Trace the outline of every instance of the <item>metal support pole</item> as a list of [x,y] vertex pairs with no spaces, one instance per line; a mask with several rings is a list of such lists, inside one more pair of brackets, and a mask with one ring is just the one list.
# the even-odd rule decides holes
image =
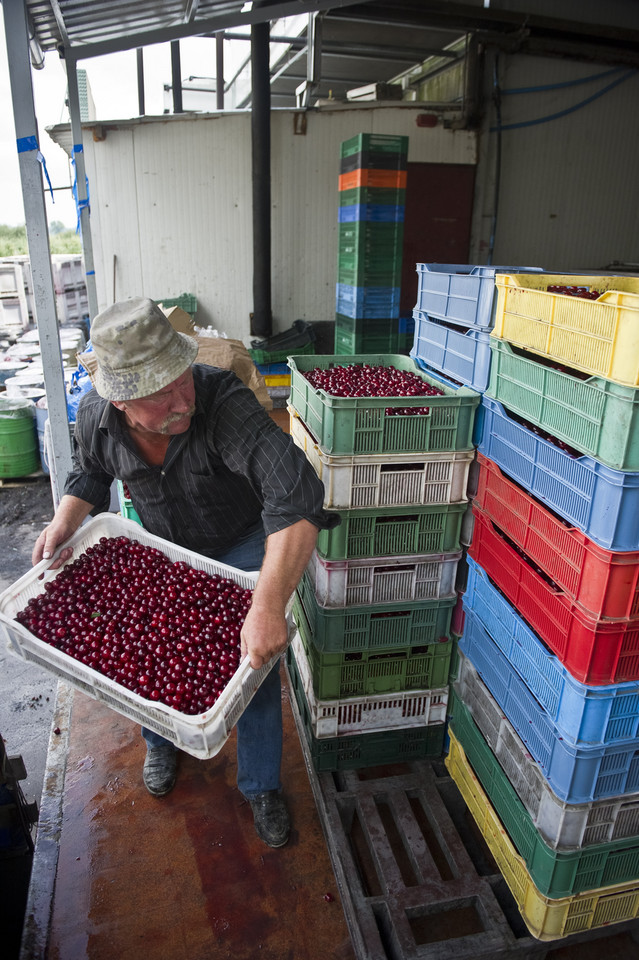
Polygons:
[[172,83],[173,105],[174,114],[183,113],[181,70],[181,64],[179,40],[172,41],[170,45],[171,53]]
[[15,128],[34,296],[34,305],[42,357],[51,436],[52,458],[50,472],[54,501],[58,502],[67,474],[71,467],[71,444],[66,403],[66,395],[52,272],[42,170],[29,57],[29,40],[25,0],[5,0],[2,4],[4,19]]
[[137,48],[136,52],[137,68],[138,105],[138,110],[139,116],[145,116],[145,99],[144,76],[143,48]]
[[271,294],[271,183],[270,160],[270,107],[269,22],[254,24],[251,29],[252,101],[251,121],[252,143],[253,223],[253,286],[254,308],[250,332],[261,337],[270,337],[272,330]]
[[87,292],[89,315],[91,322],[98,312],[98,306],[91,231],[89,201],[85,165],[76,64],[74,59],[67,55],[65,62],[68,85],[68,92],[73,144],[73,158],[75,165],[76,187],[76,196],[78,207]]
[[224,57],[223,53],[224,47],[224,32],[221,31],[215,34],[216,46],[216,110],[224,110],[224,96],[225,92],[224,69]]

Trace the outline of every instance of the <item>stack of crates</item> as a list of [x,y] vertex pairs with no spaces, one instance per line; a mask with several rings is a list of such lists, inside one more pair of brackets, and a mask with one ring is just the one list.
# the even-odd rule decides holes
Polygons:
[[[340,526],[319,532],[316,548],[296,593],[294,611],[298,632],[287,654],[289,674],[304,728],[309,755],[318,772],[357,768],[440,755],[443,747],[452,643],[450,634],[451,620],[457,600],[455,588],[457,566],[461,556],[461,524],[468,506],[467,481],[474,454],[472,436],[479,395],[467,388],[443,388],[443,394],[428,397],[429,413],[420,417],[404,413],[407,407],[423,408],[425,397],[336,397],[310,384],[306,372],[344,365],[344,360],[337,356],[289,356],[291,375],[290,415],[291,435],[324,483],[326,508],[340,514]],[[382,365],[413,372],[432,383],[407,356],[385,354],[348,356],[348,364]]]
[[408,352],[412,339],[412,322],[399,317],[407,167],[408,137],[387,135],[359,134],[342,143],[339,182],[339,232],[335,335],[335,353],[339,355],[384,352],[391,354]]
[[87,333],[89,313],[87,288],[83,260],[80,255],[53,254],[51,258],[53,279],[56,298],[56,308],[59,324],[64,325],[76,325],[80,323],[84,325]]
[[527,273],[496,273],[496,301],[489,343],[491,354],[489,381],[483,396],[478,478],[457,673],[450,699],[448,768],[487,840],[531,933],[543,941],[639,917],[639,279],[631,277]]
[[491,266],[427,263],[417,263],[418,285],[417,302],[413,311],[414,335],[410,354],[423,369],[437,371],[454,382],[467,385],[480,392],[487,389],[491,360],[490,333],[495,321],[496,295],[495,276],[504,272],[540,272],[540,268],[526,267],[495,267]]
[[29,325],[29,316],[23,272],[23,258],[17,257],[9,257],[0,260],[0,337],[14,340],[26,331]]

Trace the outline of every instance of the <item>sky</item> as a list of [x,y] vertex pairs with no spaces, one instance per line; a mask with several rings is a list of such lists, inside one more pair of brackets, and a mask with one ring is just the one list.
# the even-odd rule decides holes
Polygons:
[[[35,110],[39,129],[38,140],[53,187],[70,187],[72,181],[69,160],[66,153],[47,135],[45,127],[68,121],[68,112],[65,107],[66,73],[56,52],[46,53],[44,70],[32,70]],[[136,52],[132,50],[78,62],[78,69],[86,69],[98,120],[127,119],[138,115],[137,71]],[[24,216],[3,19],[0,15],[0,224],[15,226],[24,223]],[[145,89],[145,110],[148,115],[161,115],[164,111],[164,84],[171,81],[170,44],[144,47]],[[211,77],[215,72],[215,40],[195,37],[180,41],[181,76]],[[67,227],[76,229],[77,217],[70,189],[56,190],[53,204],[48,189],[46,195],[48,223],[59,220]],[[249,53],[249,44],[243,41],[225,41],[225,80],[232,76],[236,65]]]

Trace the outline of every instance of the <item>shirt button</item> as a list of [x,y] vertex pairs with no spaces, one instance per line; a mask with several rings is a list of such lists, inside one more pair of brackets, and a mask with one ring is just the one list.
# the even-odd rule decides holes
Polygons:
[[161,470],[161,475],[164,476],[165,476],[165,471],[163,470]]

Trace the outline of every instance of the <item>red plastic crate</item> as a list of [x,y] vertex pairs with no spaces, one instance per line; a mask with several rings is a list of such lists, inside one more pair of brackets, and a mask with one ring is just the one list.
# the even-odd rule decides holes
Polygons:
[[639,620],[599,620],[588,616],[574,601],[544,579],[499,532],[492,520],[475,504],[473,510],[475,520],[472,543],[468,554],[480,565],[518,612],[578,681],[593,685],[602,685],[639,679]]
[[639,619],[639,551],[612,552],[596,544],[579,529],[567,524],[507,477],[493,461],[478,452],[479,480],[475,501],[482,511],[509,537],[560,587],[593,619]]
[[359,169],[339,175],[339,191],[351,189],[355,187],[376,187],[405,189],[407,181],[407,170],[393,170],[369,168],[359,168]]

